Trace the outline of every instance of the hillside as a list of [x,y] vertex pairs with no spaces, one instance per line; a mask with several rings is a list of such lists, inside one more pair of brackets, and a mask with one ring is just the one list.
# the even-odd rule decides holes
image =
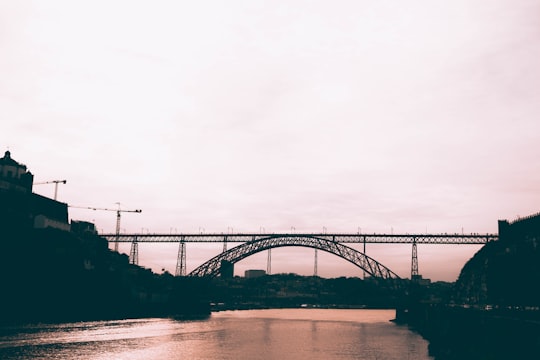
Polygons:
[[197,279],[176,278],[167,273],[157,275],[151,271],[129,263],[127,256],[109,250],[106,240],[92,234],[82,235],[50,228],[48,229],[27,229],[2,236],[2,250],[0,254],[0,269],[3,298],[0,313],[0,322],[49,322],[112,319],[157,316],[176,316],[208,314],[209,308],[204,302],[206,286]]
[[508,306],[540,306],[540,216],[536,215],[513,223],[502,222],[500,230],[500,240],[487,244],[470,259],[463,268],[457,281],[455,299],[458,303],[471,304],[486,304]]

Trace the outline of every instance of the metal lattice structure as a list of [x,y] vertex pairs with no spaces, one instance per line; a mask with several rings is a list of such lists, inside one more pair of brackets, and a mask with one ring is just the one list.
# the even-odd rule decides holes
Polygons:
[[[457,245],[483,245],[491,241],[499,240],[498,234],[479,234],[475,233],[467,234],[385,234],[338,233],[329,234],[325,233],[273,233],[269,234],[243,233],[206,233],[172,234],[143,233],[123,234],[101,234],[100,236],[113,243],[116,251],[119,243],[132,243],[132,250],[130,256],[130,262],[138,264],[138,243],[180,243],[179,247],[176,272],[176,276],[186,276],[186,243],[223,243],[223,253],[227,253],[227,243],[253,243],[259,241],[273,239],[279,243],[278,239],[298,239],[290,244],[277,245],[272,247],[285,246],[307,246],[329,251],[312,245],[310,241],[317,239],[324,242],[339,243],[358,243],[363,244],[364,254],[366,253],[366,244],[412,244],[413,248],[411,272],[411,278],[418,276],[418,265],[417,244],[431,244],[440,245],[444,244]],[[271,273],[271,247],[268,247],[268,253],[267,274]],[[317,260],[315,260],[314,273],[317,274]],[[364,272],[370,272],[364,268]]]
[[366,243],[389,244],[411,244],[415,242],[418,244],[444,244],[467,245],[484,244],[491,241],[498,240],[498,234],[337,234],[315,233],[297,233],[293,234],[283,233],[257,234],[226,234],[220,233],[198,234],[138,234],[134,233],[132,234],[100,234],[100,236],[106,238],[109,242],[130,243],[136,238],[139,243],[178,243],[182,241],[192,243],[240,243],[273,237],[274,238],[318,238],[341,243]]
[[138,265],[138,244],[137,237],[135,237],[132,242],[131,245],[129,261],[131,264]]
[[186,242],[182,241],[180,243],[177,260],[177,264],[176,269],[175,276],[185,276],[186,274],[186,254],[185,243]]
[[311,236],[277,237],[271,236],[264,238],[258,239],[244,243],[233,248],[214,257],[191,272],[188,276],[209,277],[214,277],[219,274],[222,261],[227,261],[233,264],[256,253],[277,247],[294,246],[308,247],[328,252],[338,256],[350,262],[365,271],[373,277],[383,279],[400,279],[399,276],[383,265],[372,258],[350,247],[328,239]]
[[419,275],[418,266],[418,261],[417,246],[416,242],[413,242],[412,247],[412,253],[411,272],[411,279],[414,279],[416,275],[417,276]]

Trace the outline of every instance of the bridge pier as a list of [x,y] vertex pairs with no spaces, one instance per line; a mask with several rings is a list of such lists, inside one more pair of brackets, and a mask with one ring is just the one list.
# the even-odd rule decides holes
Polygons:
[[318,251],[316,248],[314,251],[314,276],[318,276]]
[[416,239],[414,239],[412,245],[412,253],[411,272],[411,280],[414,281],[418,280],[419,277],[418,266],[417,246]]
[[186,249],[184,237],[181,238],[179,245],[179,249],[177,259],[177,263],[176,267],[175,276],[186,276]]
[[[137,237],[134,237],[134,238],[131,244],[130,255],[129,259],[131,264],[138,265],[138,244]],[[117,248],[118,243],[117,241],[116,246]]]
[[[367,237],[363,236],[363,254],[366,255],[366,238]],[[364,268],[363,270],[363,277],[364,281],[366,277],[366,272]]]
[[271,249],[268,249],[267,266],[267,274],[270,275],[271,275]]

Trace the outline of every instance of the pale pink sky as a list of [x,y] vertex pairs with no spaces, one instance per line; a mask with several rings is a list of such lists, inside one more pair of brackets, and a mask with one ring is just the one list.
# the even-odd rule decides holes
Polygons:
[[[89,2],[0,0],[0,150],[11,149],[13,158],[27,165],[37,181],[66,179],[68,184],[59,186],[59,200],[75,205],[114,208],[119,201],[125,209],[143,209],[142,214],[124,214],[121,225],[126,232],[229,232],[289,231],[306,232],[374,232],[497,232],[497,219],[511,219],[540,211],[540,118],[540,1],[485,0],[431,1],[95,1]],[[455,280],[462,265],[479,247],[425,246],[419,248],[421,274],[436,280]],[[273,272],[313,273],[312,249],[275,249]],[[370,246],[367,252],[403,277],[410,276],[410,246]],[[140,245],[141,265],[174,272],[177,247]],[[334,256],[319,255],[320,276],[358,276],[358,270]],[[105,232],[114,232],[115,213],[70,209],[71,218],[93,221]],[[220,245],[188,246],[188,271],[222,250]],[[266,252],[237,264],[239,275],[247,268],[266,268]],[[34,191],[53,197],[54,185],[38,185]]]

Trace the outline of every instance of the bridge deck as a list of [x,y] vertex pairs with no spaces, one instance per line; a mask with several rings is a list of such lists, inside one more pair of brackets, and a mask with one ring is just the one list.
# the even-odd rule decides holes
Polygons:
[[476,244],[480,245],[492,241],[498,240],[498,234],[340,234],[318,233],[293,233],[245,234],[240,233],[230,234],[225,234],[211,233],[207,234],[197,233],[175,234],[164,234],[134,233],[132,234],[99,234],[106,239],[111,242],[128,243],[134,242],[143,243],[177,243],[181,242],[202,243],[221,243],[225,242],[238,243],[270,238],[316,238],[334,241],[341,243],[369,243],[392,244],[465,244],[472,245]]

